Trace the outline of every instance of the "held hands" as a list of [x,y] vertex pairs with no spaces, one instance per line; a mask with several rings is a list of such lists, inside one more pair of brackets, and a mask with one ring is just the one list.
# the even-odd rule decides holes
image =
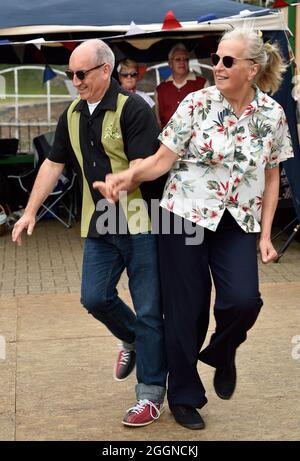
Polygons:
[[24,229],[27,229],[27,234],[28,236],[32,235],[33,230],[35,225],[35,216],[31,215],[30,215],[25,212],[21,218],[16,222],[13,228],[12,235],[12,241],[17,243],[20,247],[22,243],[22,240],[21,235]]
[[259,245],[261,256],[261,258],[262,262],[266,264],[272,261],[273,261],[277,260],[278,256],[278,254],[273,245],[270,239],[262,239],[261,237]]
[[131,192],[137,188],[139,184],[133,181],[133,177],[132,173],[129,169],[122,172],[114,174],[110,174],[106,175],[105,182],[101,181],[97,181],[93,183],[93,188],[98,190],[109,202],[114,203],[119,200],[119,192],[124,191]]

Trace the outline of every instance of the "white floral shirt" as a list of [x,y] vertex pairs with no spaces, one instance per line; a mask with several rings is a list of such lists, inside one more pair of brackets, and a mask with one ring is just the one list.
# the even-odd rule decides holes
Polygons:
[[265,177],[265,168],[274,168],[282,161],[293,156],[291,139],[284,111],[276,101],[257,88],[255,98],[238,119],[231,106],[215,86],[211,86],[190,94],[182,101],[177,110],[159,136],[160,141],[180,157],[170,172],[165,188],[161,206],[176,214],[211,230],[215,231],[226,208],[245,232],[259,232]]

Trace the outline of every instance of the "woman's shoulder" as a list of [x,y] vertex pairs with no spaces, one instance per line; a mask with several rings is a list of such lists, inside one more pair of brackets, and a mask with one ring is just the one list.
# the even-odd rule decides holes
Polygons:
[[217,100],[219,101],[220,95],[219,91],[217,90],[215,86],[210,86],[198,90],[191,93],[187,96],[187,98],[189,97],[195,100],[199,101],[203,101],[203,102],[210,99]]

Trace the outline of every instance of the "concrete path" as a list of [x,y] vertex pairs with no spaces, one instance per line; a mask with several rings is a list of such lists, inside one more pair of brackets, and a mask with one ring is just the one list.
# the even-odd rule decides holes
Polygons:
[[[210,402],[200,411],[206,422],[206,429],[202,431],[190,431],[177,425],[167,408],[159,420],[144,428],[126,428],[121,423],[124,413],[135,401],[134,387],[135,381],[134,373],[125,383],[115,382],[111,376],[117,351],[117,342],[107,330],[86,313],[79,303],[79,284],[64,284],[65,292],[60,292],[55,286],[50,292],[40,289],[40,294],[31,292],[27,269],[32,262],[39,260],[39,256],[32,251],[24,265],[24,256],[27,243],[23,249],[14,249],[6,236],[0,240],[0,260],[2,264],[2,293],[0,301],[0,440],[100,440],[118,441],[137,440],[147,441],[244,440],[300,440],[300,434],[300,311],[299,244],[295,243],[293,248],[286,253],[280,264],[263,267],[261,290],[265,304],[255,326],[249,333],[247,342],[239,348],[237,357],[238,377],[237,389],[231,401],[222,401],[215,395],[212,385],[213,370],[204,364],[198,363]],[[14,283],[17,279],[18,255],[23,254],[23,270],[26,275],[26,294],[9,293],[3,282],[6,276],[2,255],[14,252],[14,262],[10,260]],[[74,254],[66,249],[60,238],[64,256],[56,267],[50,265],[50,271],[58,277],[60,270],[66,277],[68,264],[73,275],[79,271],[74,261],[79,261],[81,249],[77,235],[78,242],[71,244],[69,248],[78,247]],[[131,303],[125,276],[119,284],[120,293],[127,302]],[[45,237],[45,233],[38,231],[30,244],[38,248],[48,248],[49,241],[39,246],[38,240]],[[67,239],[72,242],[72,236],[72,231],[66,231]],[[213,317],[210,326],[210,334],[214,327]],[[276,279],[268,282],[268,275]],[[55,241],[58,237],[54,234],[51,238]]]

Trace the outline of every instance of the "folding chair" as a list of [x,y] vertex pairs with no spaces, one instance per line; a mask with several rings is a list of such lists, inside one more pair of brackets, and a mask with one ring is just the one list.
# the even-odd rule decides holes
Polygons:
[[[76,173],[71,169],[66,167],[63,173],[60,177],[56,186],[42,205],[37,214],[36,219],[36,223],[47,214],[56,219],[69,229],[77,213],[77,204],[75,187],[76,181]],[[54,133],[51,132],[40,135],[33,139],[33,145],[36,151],[36,164],[35,168],[20,175],[11,175],[7,177],[13,179],[17,179],[22,190],[26,192],[29,196],[32,187],[33,181],[36,177],[39,169],[44,160],[46,159],[50,151],[54,137]],[[58,215],[58,207],[64,208],[68,216],[64,219]],[[30,180],[31,186],[25,183]]]

